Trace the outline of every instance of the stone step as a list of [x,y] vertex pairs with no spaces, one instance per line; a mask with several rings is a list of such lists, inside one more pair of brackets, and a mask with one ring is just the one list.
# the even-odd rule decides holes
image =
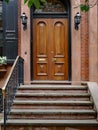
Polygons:
[[[13,127],[13,125],[20,126],[18,125],[31,126],[38,126],[36,127],[41,126],[82,126],[80,125],[85,126],[94,126],[92,127],[97,126],[98,128],[98,121],[94,119],[86,120],[78,120],[80,119],[76,120],[58,120],[60,119],[56,120],[45,120],[47,119],[43,120],[44,119],[38,120],[40,119],[36,120],[24,119],[13,119],[15,120],[9,119],[7,122],[8,125],[12,125]],[[2,123],[3,125],[3,120]]]
[[49,109],[47,108],[51,109],[55,108],[56,109],[64,108],[62,109],[92,109],[93,107],[93,102],[87,101],[68,101],[70,100],[66,101],[63,101],[59,100],[53,101],[49,100],[45,101],[46,100],[41,101],[37,100],[39,101],[35,100],[36,101],[28,100],[14,100],[13,107],[14,108],[19,109],[20,108],[25,109],[23,108],[30,109],[44,109],[42,108]]
[[75,110],[71,109],[73,110],[69,110],[57,109],[59,110],[54,109],[50,110],[51,109],[45,110],[47,109],[38,110],[34,109],[36,110],[29,110],[25,109],[23,110],[19,109],[21,110],[12,109],[10,114],[11,114],[9,117],[9,119],[64,119],[62,120],[67,119],[95,119],[96,117],[96,112],[93,110]]
[[38,93],[26,93],[18,92],[16,95],[16,100],[29,100],[27,99],[32,100],[86,100],[84,101],[90,100],[90,94],[86,93],[80,94],[82,93],[78,94],[80,93],[46,93],[42,92]]
[[[91,98],[90,94],[86,85],[75,85],[65,84],[65,82],[57,84],[55,81],[54,85],[52,82],[48,84],[48,82],[44,83],[45,82],[41,81],[43,83],[36,83],[36,82],[31,85],[21,85],[18,90],[14,101],[13,104],[9,118],[7,121],[7,129],[9,125],[9,129],[6,130],[14,130],[12,126],[18,130],[19,129],[29,130],[36,129],[41,129],[41,126],[45,126],[44,127],[48,126],[50,127],[45,129],[49,129],[55,126],[55,129],[59,130],[63,129],[57,127],[64,126],[62,127],[67,126],[64,130],[68,128],[74,129],[78,129],[84,130],[88,126],[92,126],[88,128],[87,129],[87,130],[91,129],[94,130],[98,130],[95,128],[98,128],[97,116],[96,112],[94,108],[94,104]],[[84,129],[80,129],[83,128],[84,125]]]
[[[95,119],[85,120],[45,120],[47,119],[43,120],[42,119],[40,120],[21,119],[13,119],[15,120],[11,119],[13,120],[8,120],[7,123],[6,130],[98,130],[98,123]],[[4,130],[3,124],[3,120],[2,123],[1,130]]]
[[59,84],[55,85],[50,85],[46,84],[48,85],[44,84],[46,85],[37,84],[35,85],[22,85],[18,88],[21,89],[31,89],[35,90],[33,89],[38,90],[44,89],[42,90],[47,90],[51,89],[55,90],[59,89],[58,90],[66,89],[64,90],[69,89],[67,90],[73,89],[78,90],[82,90],[86,89],[87,91],[88,87],[87,86],[81,85],[57,85]]
[[87,93],[88,91],[88,90],[87,86],[81,86],[71,85],[73,86],[69,85],[21,85],[18,90],[18,92],[27,93],[42,93],[40,92],[44,93],[42,92],[47,93],[57,93],[55,92],[64,93]]
[[59,80],[35,80],[31,81],[32,86],[33,85],[37,85],[35,84],[39,85],[37,84],[44,85],[44,84],[48,85],[46,84],[51,85],[59,85],[57,84],[62,85],[74,85],[72,84],[79,85],[87,85],[87,82],[77,82],[75,81],[76,82],[72,81]]
[[[72,85],[72,82],[68,81],[65,81],[61,80],[63,81],[53,80],[35,80],[31,81],[31,84],[35,85],[36,84],[50,84],[55,85],[57,84],[64,85],[62,84],[67,85]],[[81,83],[83,84],[85,85],[86,83]],[[82,84],[80,83],[78,83],[78,84]]]

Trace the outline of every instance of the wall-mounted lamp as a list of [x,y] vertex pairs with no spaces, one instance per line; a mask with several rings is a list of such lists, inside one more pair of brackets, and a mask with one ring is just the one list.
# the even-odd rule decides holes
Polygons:
[[78,25],[79,25],[81,20],[81,16],[79,12],[78,11],[74,17],[74,24],[75,30],[78,30],[79,29]]
[[26,12],[23,12],[20,18],[21,18],[22,23],[23,27],[23,30],[26,30],[27,28],[27,17],[25,13]]

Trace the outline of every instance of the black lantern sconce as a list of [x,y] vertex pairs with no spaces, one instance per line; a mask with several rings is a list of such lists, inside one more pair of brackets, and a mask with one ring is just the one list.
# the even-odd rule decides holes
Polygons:
[[26,12],[23,12],[20,18],[21,18],[22,23],[23,27],[23,30],[26,30],[27,28],[27,17],[25,13]]
[[78,11],[74,17],[74,24],[75,30],[78,30],[79,29],[78,25],[79,25],[81,20],[81,16],[79,12]]

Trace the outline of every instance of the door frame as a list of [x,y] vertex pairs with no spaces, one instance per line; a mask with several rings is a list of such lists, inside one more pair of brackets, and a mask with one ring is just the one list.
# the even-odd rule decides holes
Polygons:
[[[71,81],[72,79],[72,70],[71,66],[72,68],[71,55],[71,5],[69,0],[65,1],[67,0],[63,1],[61,0],[64,5],[67,6],[68,10],[68,16],[67,14],[68,22],[68,81]],[[33,23],[34,15],[33,16],[34,8],[33,6],[30,10],[30,29],[31,27],[30,32],[31,30],[30,35],[31,33],[30,40],[30,45],[31,51],[30,49],[31,55],[30,56],[31,62],[30,66],[31,70],[30,74],[31,76],[31,81],[34,79],[32,78],[33,76],[32,77],[33,69],[34,69],[33,66],[33,59],[32,61],[33,57],[33,50],[32,52],[33,48],[32,50],[33,46],[33,36],[32,38],[33,34],[33,26],[32,28]]]

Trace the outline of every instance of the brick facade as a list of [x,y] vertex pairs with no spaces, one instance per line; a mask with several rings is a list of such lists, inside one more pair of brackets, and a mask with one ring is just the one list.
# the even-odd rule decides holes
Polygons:
[[89,50],[88,37],[88,13],[82,12],[84,13],[81,13],[82,18],[81,25],[81,80],[86,81],[90,80],[89,79],[89,52],[88,48]]
[[[98,9],[97,5],[90,9],[89,13],[84,13],[86,12],[81,13],[82,18],[81,20],[81,24],[79,25],[79,29],[77,32],[74,28],[74,17],[77,12],[80,12],[80,8],[78,8],[74,9],[75,5],[75,1],[71,0],[70,0],[71,10],[71,54],[72,72],[72,81],[78,82],[79,81],[98,81],[98,49],[97,40],[98,34],[97,36],[98,28],[97,22],[98,24],[97,17]],[[25,5],[24,6],[23,1],[19,0],[19,11],[18,30],[19,30],[18,37],[19,38],[18,42],[19,44],[18,49],[19,55],[21,55],[25,60],[25,81],[29,83],[30,79],[30,57],[31,52],[30,47],[30,12],[29,8]],[[26,31],[23,31],[22,26],[20,22],[20,15],[23,11],[24,12],[27,14],[28,18],[28,27]],[[78,3],[83,2],[85,1],[83,0],[77,0]],[[94,22],[92,19],[94,16]],[[27,55],[25,55],[25,52],[27,52]],[[28,74],[29,76],[27,76]]]
[[69,1],[71,2],[71,50],[72,58],[71,56],[72,60],[71,58],[72,62],[72,81],[75,82],[80,82],[81,80],[81,39],[80,41],[81,37],[81,29],[79,24],[79,30],[78,31],[74,29],[74,17],[78,11],[79,12],[80,12],[80,8],[76,8],[74,10],[74,7],[76,7],[78,1],[79,4],[80,2],[80,0],[75,1],[73,0]]
[[[88,19],[88,12],[81,12],[81,19],[82,17],[81,22],[81,80],[86,81],[90,80],[89,79],[89,42],[88,44],[89,40],[88,42],[89,36],[88,38],[89,33],[88,30],[89,32]],[[80,0],[82,1],[80,2],[84,4],[85,1],[84,0]]]

